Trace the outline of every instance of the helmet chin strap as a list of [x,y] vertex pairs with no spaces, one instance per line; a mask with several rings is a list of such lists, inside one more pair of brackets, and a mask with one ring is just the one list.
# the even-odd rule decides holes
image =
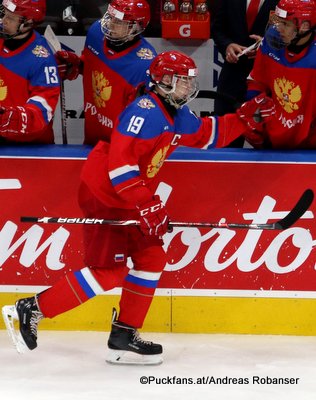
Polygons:
[[128,27],[125,35],[120,38],[111,37],[111,30],[108,25],[110,20],[109,21],[110,16],[106,14],[103,18],[105,22],[104,23],[104,29],[107,32],[103,32],[105,35],[106,40],[110,43],[112,47],[119,48],[127,43],[130,45],[132,41],[133,43],[136,37],[138,40],[140,35],[143,31],[140,27],[136,22],[128,22],[129,26]]
[[163,94],[163,96],[168,103],[175,108],[178,109],[180,108],[192,100],[197,96],[199,90],[198,89],[198,83],[196,89],[196,90],[189,95],[191,96],[186,96],[175,98],[176,84],[176,82],[178,78],[174,77],[171,85],[160,82],[161,83],[155,83],[154,82],[155,86],[154,91],[158,91],[156,90],[158,87]]
[[308,31],[304,31],[306,32],[299,34],[301,33],[297,33],[296,37],[290,42],[290,45],[296,46],[299,41],[310,34],[313,31],[309,30]]
[[[112,46],[116,48],[119,48],[126,45],[128,47],[132,44],[130,43],[135,41],[135,42],[139,39],[139,35],[128,35],[124,38],[120,39],[116,39],[106,38],[106,39],[111,45]],[[136,37],[136,41],[135,39]]]
[[312,32],[312,33],[308,39],[302,44],[296,44],[299,42],[295,41],[295,45],[294,43],[289,43],[291,44],[287,46],[288,51],[291,53],[298,54],[306,48],[312,43],[314,39],[315,33]]
[[[181,107],[180,106],[172,97],[173,92],[174,94],[174,90],[172,86],[161,83],[152,82],[153,87],[153,91],[163,98],[165,101],[173,107],[177,109]],[[165,90],[168,89],[170,90]]]
[[[33,22],[22,21],[15,34],[7,34],[3,32],[0,35],[0,37],[4,38],[4,40],[8,40],[12,39],[17,38],[22,35],[24,35],[28,33],[32,30],[33,26]],[[26,28],[26,27],[30,28],[22,32],[21,29]]]
[[167,102],[171,105],[177,109],[182,108],[180,107],[184,104],[179,103],[179,105],[176,100],[172,98],[172,94],[167,94],[166,99]]

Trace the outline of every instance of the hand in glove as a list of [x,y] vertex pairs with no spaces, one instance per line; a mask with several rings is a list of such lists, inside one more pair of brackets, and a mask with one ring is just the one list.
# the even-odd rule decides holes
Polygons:
[[261,94],[256,97],[242,104],[242,105],[236,112],[239,117],[246,125],[248,129],[244,136],[250,144],[257,145],[263,144],[265,138],[264,135],[264,123],[275,116],[275,106],[273,100],[264,94]]
[[55,55],[58,67],[59,74],[61,79],[64,80],[68,79],[69,80],[75,80],[82,71],[83,67],[83,63],[80,57],[73,52],[64,50],[56,51]]
[[28,126],[29,120],[28,111],[24,107],[20,106],[14,107],[0,107],[0,135],[11,134],[26,134],[28,130]]
[[137,207],[139,212],[140,218],[140,229],[144,235],[151,235],[162,236],[167,232],[168,228],[169,218],[164,205],[160,199],[158,195],[154,195],[152,200],[141,205],[142,206]]

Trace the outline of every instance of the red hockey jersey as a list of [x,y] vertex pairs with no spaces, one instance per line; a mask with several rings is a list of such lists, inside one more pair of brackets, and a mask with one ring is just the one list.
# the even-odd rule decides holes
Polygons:
[[37,143],[54,143],[54,136],[52,126],[53,115],[58,101],[60,90],[59,78],[55,58],[50,49],[45,38],[38,33],[34,31],[32,35],[28,41],[18,49],[11,51],[4,46],[4,40],[0,38],[0,106],[23,106],[31,112],[32,118],[29,120],[27,132],[22,134],[8,133],[2,134],[6,143],[26,142]]
[[137,99],[122,112],[113,131],[110,144],[100,141],[90,153],[82,171],[82,179],[98,199],[109,207],[128,209],[135,209],[136,205],[142,204],[151,199],[154,191],[155,179],[166,158],[180,145],[205,149],[213,147],[224,147],[247,130],[244,124],[235,114],[228,114],[222,117],[210,117],[198,118],[186,105],[177,111],[173,118],[168,114],[164,104],[156,94],[152,92]]
[[84,143],[93,145],[97,143],[100,139],[109,141],[113,128],[116,119],[120,113],[135,97],[137,89],[141,84],[145,84],[149,81],[149,77],[146,73],[152,60],[157,55],[154,49],[143,37],[130,48],[117,53],[107,47],[101,28],[100,21],[96,21],[90,28],[86,40],[82,58],[84,63],[83,77],[84,93],[85,133]]
[[306,148],[307,149],[316,148],[316,41],[298,55],[292,54],[286,49],[276,50],[270,47],[265,39],[257,54],[254,67],[249,77],[248,89],[250,95],[256,95],[260,92],[264,91],[273,98],[276,106],[276,117],[266,123],[266,128],[272,148],[281,149]]

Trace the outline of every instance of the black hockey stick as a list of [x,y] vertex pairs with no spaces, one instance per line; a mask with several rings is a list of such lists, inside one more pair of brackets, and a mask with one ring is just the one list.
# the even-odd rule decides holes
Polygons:
[[60,95],[60,100],[61,118],[62,138],[63,145],[64,144],[68,144],[67,131],[67,120],[66,111],[65,96],[65,92],[64,83],[61,79],[60,86],[61,90]]
[[[311,189],[307,189],[294,207],[284,218],[274,223],[248,224],[242,223],[231,223],[221,222],[217,223],[199,222],[181,222],[169,221],[169,227],[188,227],[211,228],[243,229],[270,230],[285,230],[292,226],[308,209],[314,198],[314,194]],[[111,220],[92,218],[78,218],[56,217],[34,217],[24,216],[20,218],[21,222],[46,223],[69,224],[78,224],[101,225],[105,224],[125,226],[138,225],[141,223],[137,220]]]

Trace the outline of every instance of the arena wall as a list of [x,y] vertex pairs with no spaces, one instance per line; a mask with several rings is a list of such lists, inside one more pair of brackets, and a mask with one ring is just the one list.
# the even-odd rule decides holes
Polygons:
[[[314,335],[316,331],[315,316],[315,225],[314,221],[315,203],[294,226],[284,231],[178,228],[165,235],[165,246],[168,256],[168,263],[163,274],[151,309],[143,330],[166,332],[243,333],[272,334]],[[76,197],[81,167],[91,148],[80,145],[54,145],[16,148],[4,147],[0,148],[0,191],[2,210],[0,217],[0,305],[11,304],[20,297],[45,290],[68,272],[83,267],[82,225],[21,223],[20,216],[50,216],[81,217]],[[304,190],[309,187],[315,190],[315,151],[274,152],[249,149],[218,149],[205,151],[181,148],[177,150],[161,169],[160,179],[169,190],[167,205],[172,220],[206,222],[267,223],[283,218],[291,209]],[[120,288],[101,296],[54,320],[43,320],[42,329],[73,330],[109,330],[112,306],[118,306]]]

